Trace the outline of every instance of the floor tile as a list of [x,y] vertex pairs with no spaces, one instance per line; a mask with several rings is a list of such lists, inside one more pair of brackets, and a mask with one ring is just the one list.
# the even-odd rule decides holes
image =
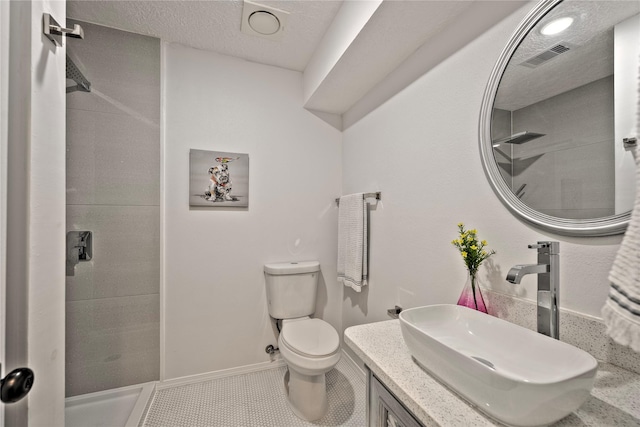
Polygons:
[[361,427],[365,425],[365,384],[352,363],[342,358],[334,370],[327,373],[327,387],[329,411],[322,419],[314,422],[307,422],[296,417],[289,408],[284,392],[283,378],[286,371],[285,367],[277,368],[217,379],[200,383],[165,389],[158,391],[147,412],[143,427],[206,427],[225,426],[270,427],[345,426]]

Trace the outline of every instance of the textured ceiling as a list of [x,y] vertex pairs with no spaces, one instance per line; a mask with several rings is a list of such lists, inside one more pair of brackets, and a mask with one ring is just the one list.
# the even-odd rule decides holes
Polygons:
[[[613,74],[613,26],[627,18],[640,13],[640,1],[572,1],[562,3],[550,12],[539,23],[526,37],[513,55],[502,79],[495,103],[497,108],[513,111]],[[559,43],[569,43],[571,50],[533,69],[518,65]],[[538,30],[551,20],[563,16],[572,16],[575,20],[572,26],[563,33],[550,37],[541,35]]]
[[[324,113],[341,115],[357,104],[359,111],[370,111],[390,96],[362,99],[381,84],[387,89],[393,87],[400,90],[434,65],[423,68],[416,63],[405,64],[405,60],[416,52],[436,52],[441,61],[522,5],[522,1],[467,0],[384,0],[337,61],[314,92],[305,102],[306,108]],[[275,41],[241,33],[243,0],[212,0],[204,1],[182,0],[67,0],[67,16],[74,19],[159,38],[166,42],[178,43],[260,63],[303,72],[309,63],[328,30],[333,32],[330,39],[343,34],[334,32],[331,25],[338,14],[342,12],[343,0],[255,0],[255,2],[290,12],[282,41]],[[400,75],[391,74],[402,68]],[[473,19],[475,24],[469,25],[468,19]],[[484,15],[476,18],[468,14]],[[448,34],[444,39],[439,34]],[[424,49],[431,44],[433,49]]]
[[342,0],[324,0],[320,1],[298,0],[275,1],[271,0],[257,0],[258,3],[291,12],[281,41],[274,41],[241,33],[240,29],[243,4],[241,0],[226,0],[200,1],[184,0],[164,1],[154,0],[150,1],[142,0],[127,1],[115,0],[90,1],[84,0],[68,0],[67,5],[67,17],[160,38],[165,41],[177,43],[293,70],[303,71],[314,51],[342,4]]

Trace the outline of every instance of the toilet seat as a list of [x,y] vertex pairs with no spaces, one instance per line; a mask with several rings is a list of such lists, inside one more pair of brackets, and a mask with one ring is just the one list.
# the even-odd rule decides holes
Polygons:
[[311,318],[304,318],[304,319],[286,322],[283,326],[280,337],[282,341],[289,349],[298,354],[305,357],[316,358],[323,357],[335,353],[339,347],[339,337],[335,329],[329,324],[321,319]]

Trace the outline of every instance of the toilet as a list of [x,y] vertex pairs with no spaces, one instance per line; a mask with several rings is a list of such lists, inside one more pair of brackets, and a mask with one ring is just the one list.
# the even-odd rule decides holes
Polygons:
[[278,341],[279,350],[288,368],[284,378],[284,388],[290,408],[299,418],[309,421],[320,419],[326,414],[328,407],[325,374],[337,364],[340,358],[340,342],[338,333],[330,324],[320,319],[309,317],[315,312],[316,295],[320,266],[318,261],[265,264],[264,268],[269,315],[276,319],[282,319],[282,325]]

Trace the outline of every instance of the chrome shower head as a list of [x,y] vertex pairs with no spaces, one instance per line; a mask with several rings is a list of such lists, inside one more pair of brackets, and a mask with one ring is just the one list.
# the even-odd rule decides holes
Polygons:
[[76,91],[91,92],[91,84],[84,76],[73,62],[67,54],[66,59],[66,78],[73,80],[76,84],[76,86],[68,86],[66,89],[66,93],[70,93]]
[[505,143],[514,144],[520,144],[525,143],[534,139],[539,138],[545,136],[545,134],[537,133],[528,131],[524,131],[512,135],[508,137],[493,141],[492,140],[493,144],[501,144]]

